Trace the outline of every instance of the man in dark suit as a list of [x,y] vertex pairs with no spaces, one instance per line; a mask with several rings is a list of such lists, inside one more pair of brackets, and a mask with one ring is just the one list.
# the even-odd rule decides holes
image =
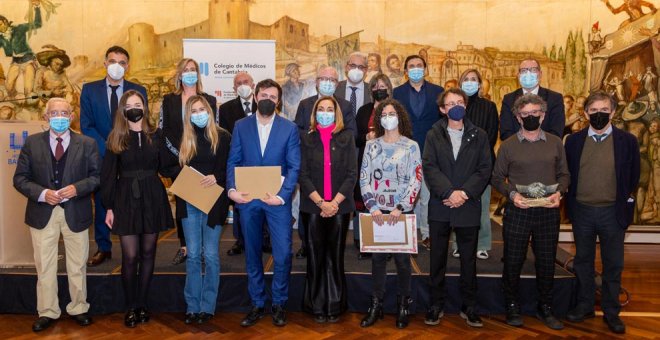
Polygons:
[[57,269],[59,239],[62,234],[66,251],[66,264],[69,290],[71,301],[66,308],[67,313],[81,326],[89,325],[92,321],[88,314],[86,279],[86,265],[89,249],[88,229],[93,220],[92,213],[91,194],[99,187],[100,177],[100,160],[96,143],[93,139],[73,132],[69,128],[73,115],[71,107],[64,98],[51,98],[46,105],[45,120],[49,121],[50,130],[29,136],[21,150],[13,180],[14,187],[28,199],[25,217],[25,222],[30,228],[37,274],[37,307],[39,318],[33,325],[33,331],[38,332],[47,328],[61,316],[58,298]]
[[625,333],[625,325],[619,317],[620,307],[619,296],[624,260],[624,245],[625,231],[632,221],[635,204],[634,192],[638,184],[640,175],[640,156],[638,140],[633,135],[615,127],[610,122],[616,110],[617,101],[607,93],[599,91],[591,94],[585,101],[584,114],[590,123],[589,127],[569,136],[566,141],[565,148],[571,179],[567,199],[567,208],[573,225],[572,229],[576,248],[574,267],[578,283],[577,306],[566,315],[567,319],[572,322],[581,322],[585,319],[595,317],[594,309],[596,289],[594,280],[595,272],[596,237],[600,240],[601,257],[603,265],[602,284],[600,292],[603,318],[611,331],[620,334]]
[[[263,220],[267,221],[271,237],[274,266],[272,284],[272,319],[275,326],[283,326],[287,323],[284,307],[288,299],[288,287],[292,261],[291,244],[291,204],[299,173],[301,159],[299,133],[293,123],[275,113],[276,107],[281,107],[282,90],[279,84],[269,78],[258,83],[256,87],[257,113],[237,122],[235,126],[227,167],[227,186],[229,198],[235,202],[240,214],[242,231],[245,237],[246,267],[248,278],[248,287],[253,307],[240,324],[245,327],[253,325],[264,316],[264,305],[267,298],[265,290],[261,245]],[[250,199],[247,194],[257,195],[257,193],[237,192],[235,177],[235,168],[246,166],[280,166],[283,179],[280,190],[276,193],[267,193],[266,199]]]
[[358,109],[364,105],[372,102],[372,97],[371,90],[368,85],[364,80],[366,76],[367,64],[367,56],[360,52],[354,52],[350,54],[345,67],[347,79],[339,82],[336,91],[336,96],[339,98],[343,98],[350,103],[350,112],[356,117]]
[[[428,82],[423,78],[426,71],[426,62],[420,55],[409,55],[405,61],[404,68],[408,76],[408,82],[396,87],[393,91],[393,98],[400,102],[404,106],[407,111],[411,121],[413,130],[413,138],[418,144],[423,155],[424,147],[427,133],[431,128],[440,118],[440,111],[437,102],[439,96],[444,90],[441,86]],[[428,218],[428,204],[430,197],[430,193],[426,184],[423,183],[414,211],[417,218],[417,222],[423,244],[428,249],[430,249],[429,229]]]
[[529,58],[522,61],[519,67],[519,81],[522,87],[505,95],[502,102],[500,117],[500,139],[503,141],[515,134],[520,130],[520,125],[512,112],[512,107],[516,99],[520,97],[524,94],[531,93],[538,95],[547,103],[548,109],[540,129],[562,138],[565,125],[565,116],[563,98],[561,94],[551,90],[539,86],[541,80],[542,72],[539,62],[534,59]]
[[[145,88],[137,84],[125,80],[124,76],[129,67],[129,53],[120,46],[112,46],[106,52],[104,64],[107,70],[107,76],[103,79],[85,84],[82,88],[80,102],[80,124],[82,133],[96,140],[99,150],[100,158],[104,157],[106,148],[105,143],[112,126],[119,101],[123,93],[129,90],[138,90],[146,100],[147,96]],[[86,265],[91,266],[97,266],[112,257],[112,246],[109,229],[105,223],[105,210],[97,194],[95,196],[94,234],[98,249]]]

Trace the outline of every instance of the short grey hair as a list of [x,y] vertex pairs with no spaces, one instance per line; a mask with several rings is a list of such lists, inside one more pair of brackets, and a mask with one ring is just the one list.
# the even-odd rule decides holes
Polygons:
[[317,72],[317,77],[324,71],[328,69],[330,69],[334,72],[335,76],[335,78],[339,79],[339,74],[336,68],[331,66],[323,66],[319,68]]
[[363,64],[366,66],[368,63],[368,58],[366,54],[358,51],[357,51],[350,53],[348,59],[347,58],[347,63],[349,62],[351,58],[356,57],[360,58],[363,60]]
[[520,116],[520,110],[525,106],[529,104],[538,105],[541,107],[541,112],[547,112],[547,104],[540,96],[530,93],[523,95],[515,100],[514,104],[512,109],[515,116]]
[[71,113],[73,109],[71,105],[66,99],[59,97],[52,97],[47,101],[44,114],[48,114],[50,110],[51,106],[55,103],[63,103],[67,104],[67,110],[70,114]]

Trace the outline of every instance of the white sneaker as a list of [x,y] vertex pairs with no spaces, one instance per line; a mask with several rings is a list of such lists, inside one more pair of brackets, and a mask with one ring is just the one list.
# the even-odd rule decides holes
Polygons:
[[460,256],[459,251],[458,253],[458,249],[456,249],[452,251],[452,256],[455,258],[459,258]]
[[476,256],[480,259],[485,260],[489,258],[489,255],[487,251],[485,250],[478,250]]

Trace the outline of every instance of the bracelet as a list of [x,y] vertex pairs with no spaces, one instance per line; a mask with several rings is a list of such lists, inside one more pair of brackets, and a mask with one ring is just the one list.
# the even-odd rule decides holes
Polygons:
[[314,203],[319,207],[321,207],[321,205],[326,201],[322,199],[319,200]]

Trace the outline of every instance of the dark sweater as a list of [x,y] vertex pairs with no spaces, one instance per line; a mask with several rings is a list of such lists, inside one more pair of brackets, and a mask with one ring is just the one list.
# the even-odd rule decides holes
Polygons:
[[466,116],[470,122],[482,129],[487,133],[488,140],[490,147],[491,160],[494,164],[495,158],[494,148],[498,138],[499,120],[497,109],[494,103],[487,99],[478,96],[478,94],[469,97],[469,98],[466,110]]
[[578,202],[591,206],[609,206],[614,204],[616,200],[616,181],[613,142],[613,137],[609,136],[597,144],[592,137],[586,137],[584,147],[580,161],[580,172],[578,178],[576,197]]

